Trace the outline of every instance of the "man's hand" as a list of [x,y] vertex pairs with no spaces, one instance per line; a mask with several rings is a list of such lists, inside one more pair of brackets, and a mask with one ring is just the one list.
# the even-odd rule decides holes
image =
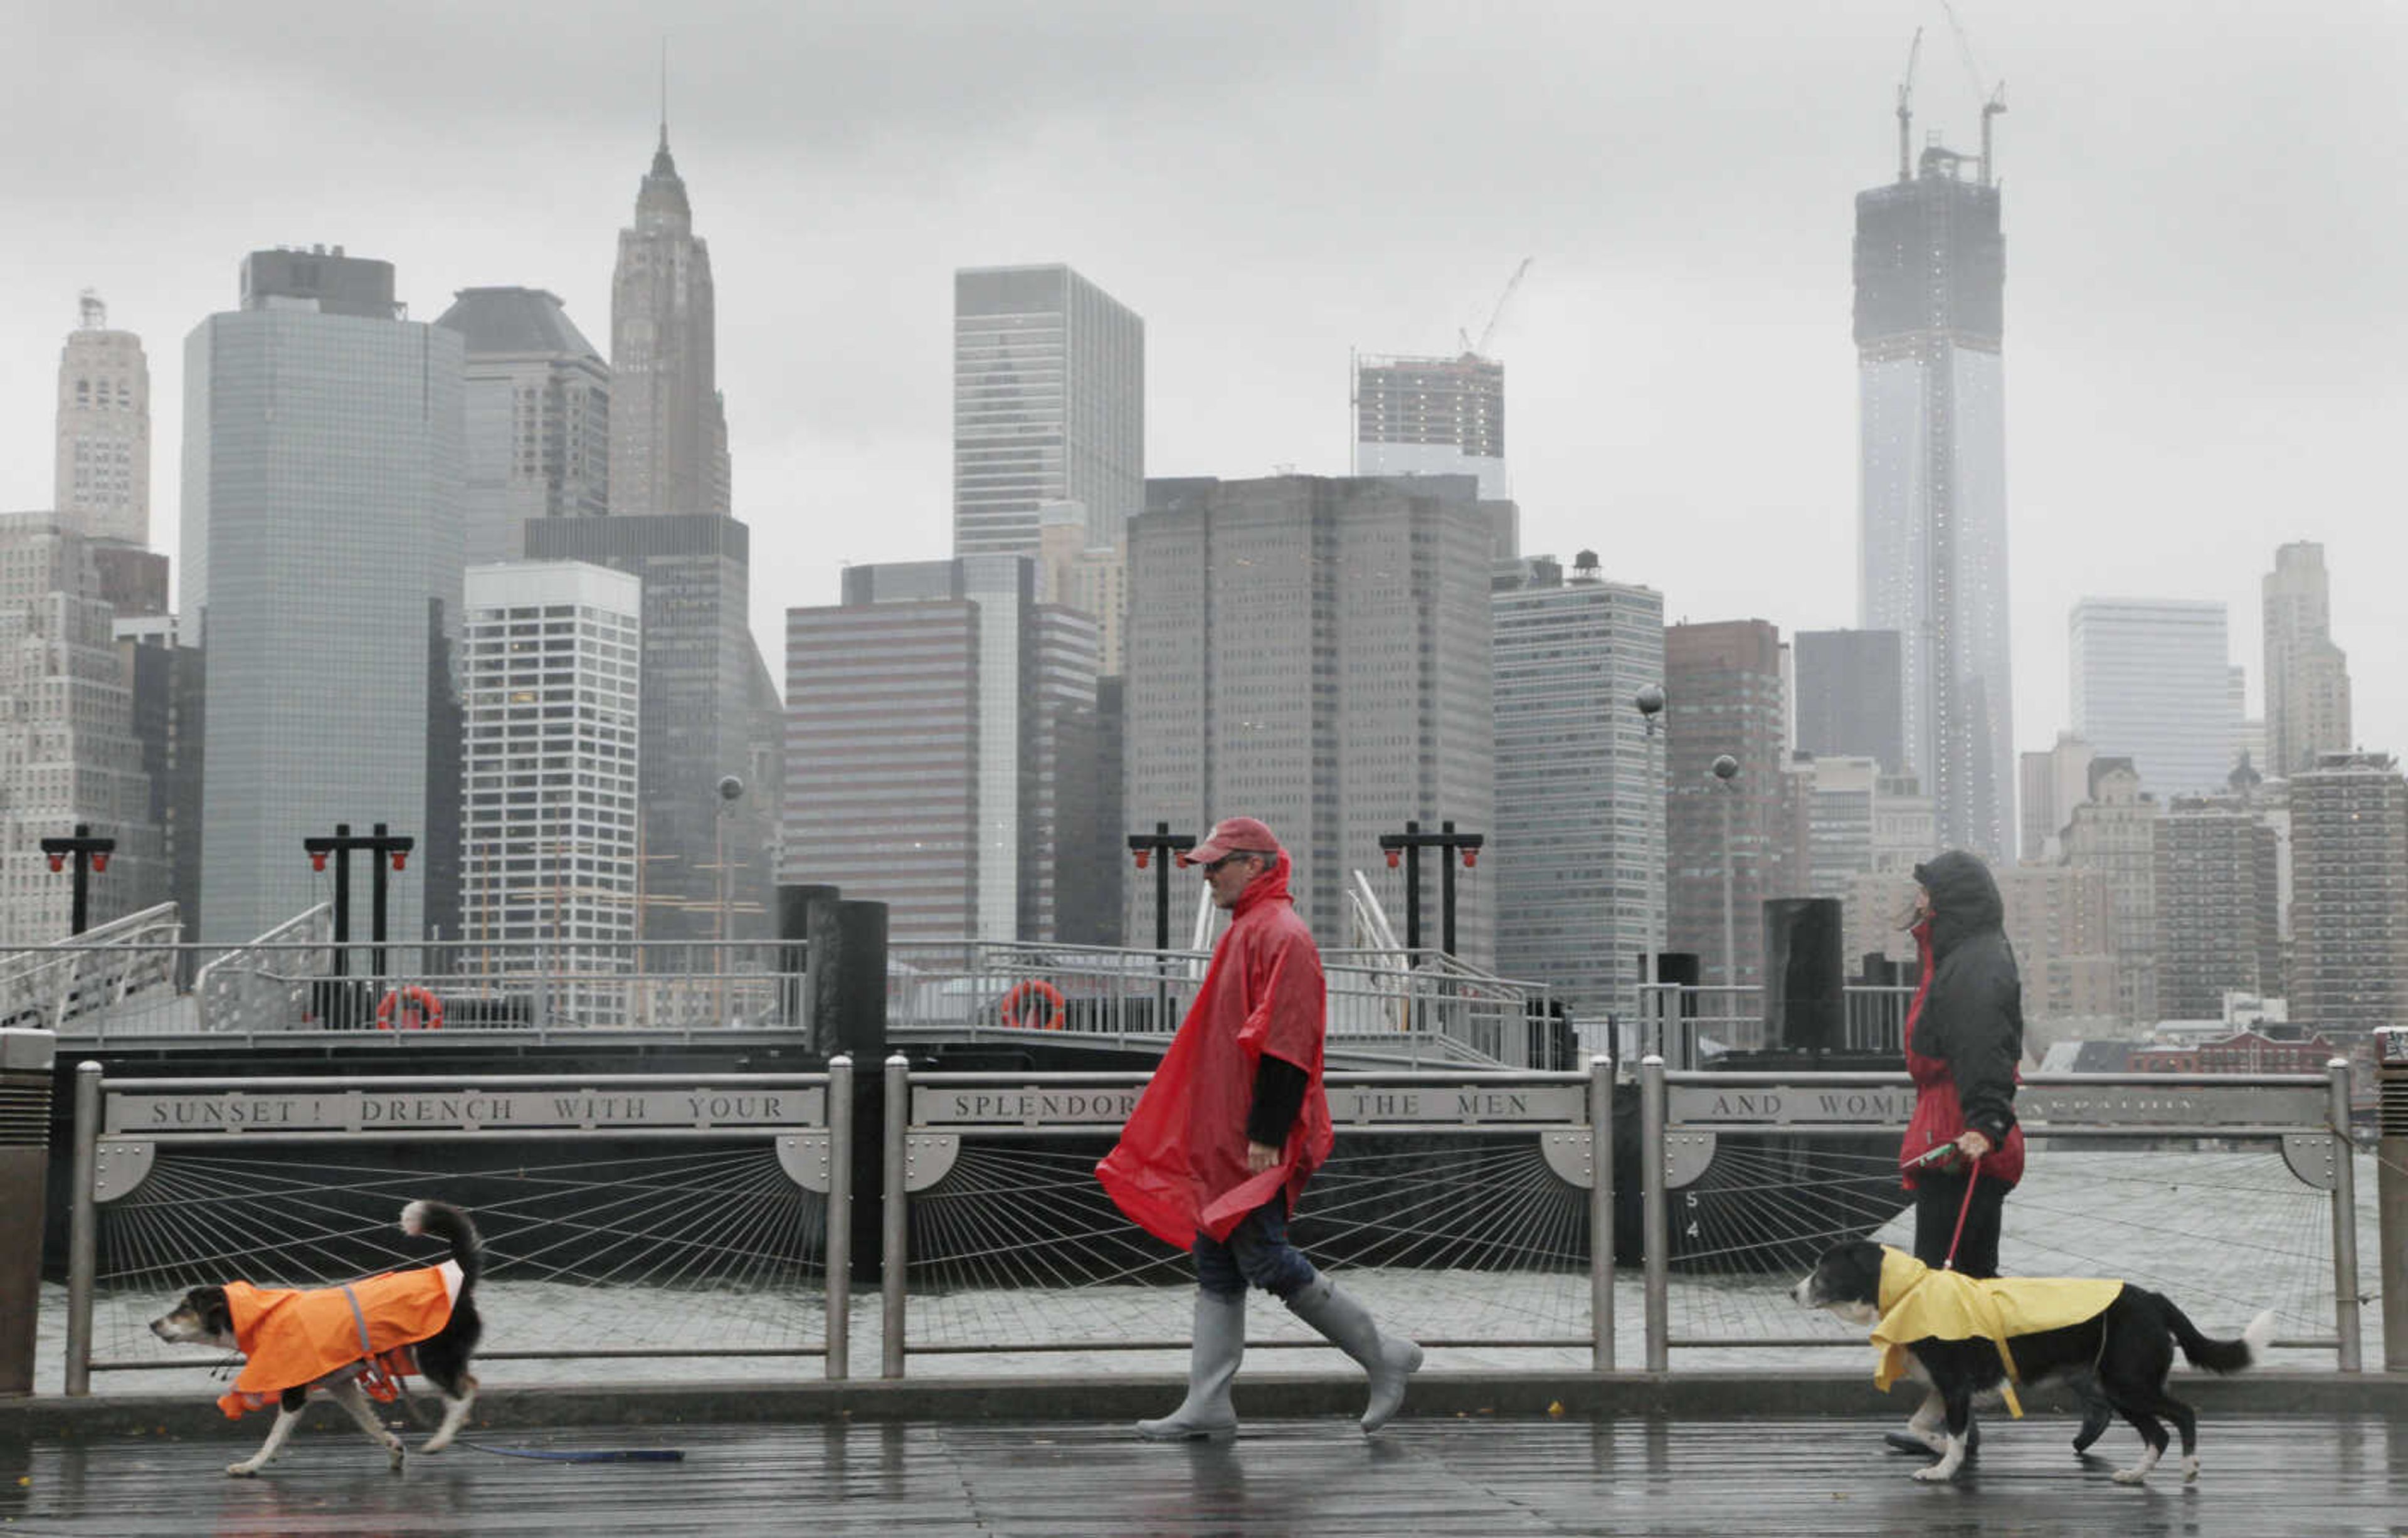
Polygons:
[[1273,1146],[1250,1140],[1247,1148],[1247,1165],[1250,1173],[1260,1173],[1277,1167],[1281,1161],[1281,1151]]
[[1968,1128],[1956,1140],[1956,1146],[1969,1159],[1979,1160],[1992,1150],[1994,1146],[1985,1133],[1977,1130]]

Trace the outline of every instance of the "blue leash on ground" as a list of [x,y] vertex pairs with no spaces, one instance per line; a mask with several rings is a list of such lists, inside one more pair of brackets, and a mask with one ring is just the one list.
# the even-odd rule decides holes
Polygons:
[[653,1448],[601,1449],[548,1449],[493,1445],[455,1437],[455,1445],[494,1455],[555,1462],[590,1463],[613,1462],[675,1462],[683,1460],[684,1453],[678,1449]]
[[[580,1463],[630,1462],[676,1462],[683,1460],[683,1450],[660,1448],[594,1449],[556,1449],[502,1446],[480,1443],[454,1435],[453,1445],[494,1455],[545,1461]],[[399,1400],[406,1414],[419,1431],[429,1429],[415,1397],[405,1392]]]

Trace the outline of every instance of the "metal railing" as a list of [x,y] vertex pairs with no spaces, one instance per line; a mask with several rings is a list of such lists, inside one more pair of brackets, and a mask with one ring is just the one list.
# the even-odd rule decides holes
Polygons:
[[[2335,1058],[2325,1075],[2031,1075],[2021,1080],[2015,1110],[2027,1140],[2211,1141],[2270,1145],[2301,1184],[2329,1193],[2333,1275],[2331,1334],[2276,1344],[2333,1350],[2340,1370],[2356,1373],[2361,1364],[2356,1196],[2347,1062]],[[1796,1141],[1896,1136],[1914,1111],[1913,1083],[1904,1074],[1784,1074],[1675,1072],[1652,1056],[1640,1063],[1641,1147],[1655,1152],[1642,1163],[1647,1367],[1663,1372],[1670,1346],[1836,1345],[1824,1336],[1769,1340],[1671,1335],[1667,1315],[1671,1192],[1695,1183],[1713,1162],[1719,1140],[1741,1137]],[[2385,1237],[2385,1246],[2408,1241],[2404,1234]]]
[[[1649,1372],[1669,1371],[1672,1349],[1860,1346],[1861,1336],[1771,1323],[1750,1332],[1673,1325],[1681,1251],[1671,1207],[1732,1160],[1739,1203],[1762,1205],[1768,1169],[1795,1184],[1818,1178],[1789,1155],[1852,1140],[1871,1146],[1894,1192],[1896,1140],[1914,1097],[1904,1075],[1679,1072],[1651,1055],[1621,1084],[1602,1056],[1584,1073],[1481,1070],[1331,1073],[1326,1084],[1339,1154],[1318,1178],[1312,1216],[1325,1222],[1331,1173],[1352,1161],[1357,1276],[1443,1273],[1452,1289],[1426,1346],[1581,1350],[1598,1372],[1616,1367],[1615,1148],[1617,1091],[1637,1121],[1640,1295],[1635,1324]],[[1137,1232],[1099,1199],[1092,1156],[1118,1133],[1147,1080],[1142,1074],[915,1073],[900,1053],[884,1062],[878,1358],[882,1376],[900,1377],[911,1355],[1185,1349],[1163,1304],[1187,1283],[1184,1259],[1160,1246],[1130,1265]],[[839,1057],[824,1075],[506,1075],[474,1083],[416,1078],[105,1080],[93,1063],[78,1071],[68,1302],[67,1391],[88,1392],[91,1374],[163,1365],[93,1350],[98,1232],[157,1167],[224,1169],[241,1149],[402,1143],[557,1145],[584,1160],[600,1140],[677,1144],[768,1142],[790,1180],[824,1196],[824,1360],[830,1378],[850,1372],[851,1198],[853,1187],[853,1063]],[[2147,1150],[2180,1161],[2276,1155],[2291,1185],[2323,1196],[2330,1236],[2330,1279],[2305,1296],[2331,1327],[2276,1340],[2278,1347],[2329,1351],[2339,1371],[2361,1370],[2359,1253],[2346,1066],[2336,1061],[2323,1075],[2030,1075],[2018,1091],[2018,1115],[2031,1142]],[[191,1219],[189,1185],[176,1185],[174,1218],[137,1235],[145,1276],[194,1263],[236,1264],[224,1233]],[[1523,1204],[1539,1203],[1560,1239],[1472,1264],[1446,1247],[1474,1226],[1492,1240],[1501,1225],[1498,1172],[1511,1169]],[[1061,1304],[1060,1289],[1079,1283],[1064,1247],[1084,1240],[1093,1278],[1143,1295],[1111,1322]],[[1494,1294],[1529,1287],[1533,1267],[1546,1274],[1539,1328],[1485,1334],[1463,1328]],[[1757,1267],[1756,1275],[1709,1277],[1721,1317],[1736,1298],[1785,1304],[1786,1275]],[[1420,1195],[1443,1179],[1473,1191],[1475,1226],[1426,1216]],[[961,1334],[914,1339],[915,1298],[968,1322]],[[312,1151],[272,1183],[297,1201],[313,1203]],[[951,1229],[918,1222],[919,1205],[951,1203],[970,1219]],[[518,1356],[661,1355],[660,1350],[542,1346]],[[1028,1310],[995,1300],[1023,1285],[1042,1300]],[[1035,1313],[1048,1321],[1035,1332],[994,1326]],[[2195,1215],[2209,1232],[2226,1219],[2210,1203]],[[1818,1244],[1863,1232],[1852,1223],[1818,1236]],[[2376,1242],[2387,1252],[2408,1236],[2385,1231]]]
[[181,926],[178,907],[173,902],[158,904],[93,928],[70,940],[0,955],[0,1024],[64,1032],[87,1019],[122,1006],[129,1000],[172,996],[179,975],[174,970],[173,943],[180,937]]
[[[1648,1054],[1659,1055],[1675,1070],[1699,1069],[1723,1053],[1779,1047],[1765,1018],[1761,986],[1649,984],[1641,989],[1641,1011],[1637,1021],[1617,1021],[1615,1047],[1618,1061],[1634,1061]],[[1841,1039],[1832,1045],[1844,1051],[1901,1055],[1904,1025],[1915,990],[1912,986],[1850,985],[1843,990]]]
[[[105,1080],[100,1064],[85,1062],[77,1070],[64,1381],[67,1395],[88,1394],[93,1373],[156,1370],[179,1364],[155,1356],[105,1357],[94,1351],[94,1306],[105,1280],[100,1264],[100,1230],[116,1203],[132,1202],[155,1174],[178,1170],[184,1156],[219,1172],[265,1148],[421,1145],[553,1146],[587,1154],[601,1143],[638,1146],[768,1145],[792,1185],[825,1200],[820,1253],[784,1256],[792,1263],[822,1262],[824,1330],[822,1343],[783,1348],[662,1347],[656,1333],[645,1346],[555,1345],[483,1352],[490,1360],[695,1356],[823,1356],[828,1378],[849,1375],[853,1062],[838,1055],[822,1075],[497,1075],[470,1083],[437,1078],[168,1078]],[[179,1216],[136,1236],[140,1278],[116,1277],[135,1303],[159,1306],[158,1281],[174,1275],[322,1285],[350,1277],[192,1269],[241,1264],[252,1256],[225,1254],[228,1239],[199,1219],[193,1174],[184,1174],[170,1200]],[[307,1205],[294,1234],[268,1236],[278,1218],[256,1204],[259,1192],[229,1189],[220,1200],[242,1211],[240,1233],[287,1267],[296,1255],[324,1255],[334,1208],[305,1179],[297,1183]],[[627,1189],[607,1187],[595,1203],[611,1216],[597,1229],[584,1217],[587,1240],[627,1222]],[[564,1238],[552,1232],[541,1240],[538,1271],[551,1280]],[[496,1233],[487,1230],[488,1279],[507,1280],[508,1267],[496,1261]],[[272,1183],[280,1197],[297,1187],[280,1174]],[[733,1248],[723,1232],[708,1247]]]
[[[688,1033],[800,1024],[802,993],[793,944],[775,940],[597,944],[422,942],[375,947],[359,939],[335,946],[324,909],[311,909],[263,939],[233,946],[176,943],[71,944],[15,955],[5,963],[26,968],[28,957],[40,957],[54,992],[59,975],[83,976],[79,1005],[65,1014],[62,1036],[85,1044],[194,1033],[248,1039],[295,1034],[438,1027],[448,1034],[484,1030],[545,1035],[614,1030]],[[106,965],[143,983],[98,995],[90,979]]]
[[[887,999],[889,1030],[904,1039],[929,1032],[953,1039],[996,1036],[1018,1039],[1033,1029],[1125,1045],[1134,1040],[1167,1041],[1192,1002],[1211,960],[1209,952],[1140,950],[1029,943],[897,941],[890,945]],[[1325,951],[1329,1050],[1418,1065],[1456,1062],[1495,1067],[1529,1067],[1550,994],[1544,986],[1498,977],[1437,952]]]

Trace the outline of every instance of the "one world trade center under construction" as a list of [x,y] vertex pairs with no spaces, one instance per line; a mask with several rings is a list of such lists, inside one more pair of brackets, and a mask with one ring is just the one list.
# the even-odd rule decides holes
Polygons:
[[1859,624],[1899,633],[1904,764],[1934,800],[1942,842],[2000,859],[2012,847],[2014,771],[2001,359],[2003,263],[2000,192],[1990,174],[1988,116],[2003,107],[1998,96],[1984,113],[1984,150],[1978,160],[1932,144],[1909,166],[1905,98],[1901,91],[1899,179],[1856,196],[1854,335],[1858,353],[1860,421]]

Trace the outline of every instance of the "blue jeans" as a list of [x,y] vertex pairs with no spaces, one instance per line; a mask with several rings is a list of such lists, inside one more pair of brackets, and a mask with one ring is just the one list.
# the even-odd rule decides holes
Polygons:
[[1225,1242],[1198,1231],[1192,1247],[1200,1289],[1226,1296],[1242,1294],[1249,1283],[1286,1301],[1315,1279],[1316,1273],[1307,1259],[1288,1241],[1284,1198],[1283,1194],[1248,1214],[1232,1230]]

